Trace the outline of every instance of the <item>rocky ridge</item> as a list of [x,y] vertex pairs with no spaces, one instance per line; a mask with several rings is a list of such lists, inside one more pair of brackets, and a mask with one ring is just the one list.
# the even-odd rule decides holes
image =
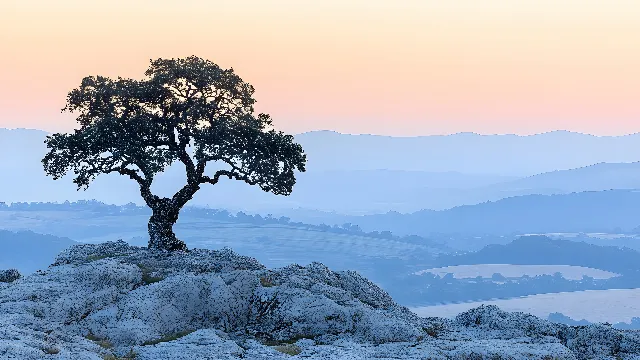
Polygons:
[[197,249],[186,252],[170,253],[132,246],[122,241],[76,245],[62,252],[48,269],[22,278],[14,272],[6,272],[6,282],[0,282],[0,359],[331,359],[640,359],[640,333],[631,331],[616,330],[605,324],[574,327],[550,322],[528,314],[504,312],[494,306],[482,306],[460,314],[455,319],[421,318],[399,305],[383,290],[354,271],[334,272],[318,262],[306,266],[292,265],[277,269],[267,269],[255,259],[239,255],[228,249],[218,251]]

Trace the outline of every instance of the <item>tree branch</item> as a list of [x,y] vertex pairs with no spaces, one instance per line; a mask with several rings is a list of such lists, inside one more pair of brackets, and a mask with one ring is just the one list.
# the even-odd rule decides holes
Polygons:
[[132,179],[139,183],[141,185],[142,185],[147,181],[139,175],[136,170],[126,168],[127,164],[123,164],[122,166],[110,169],[105,173],[111,173],[116,172],[122,175],[127,175]]
[[151,181],[143,178],[138,174],[136,170],[125,168],[129,164],[125,163],[122,166],[110,169],[104,173],[111,173],[116,172],[122,175],[127,175],[138,183],[140,188],[141,195],[145,201],[148,206],[153,208],[157,201],[158,197],[152,194],[150,190]]
[[203,175],[200,179],[200,184],[208,183],[213,185],[217,184],[221,176],[226,176],[230,179],[242,180],[251,185],[257,185],[258,182],[250,179],[247,175],[240,174],[236,171],[223,170],[219,170],[214,174],[213,178]]

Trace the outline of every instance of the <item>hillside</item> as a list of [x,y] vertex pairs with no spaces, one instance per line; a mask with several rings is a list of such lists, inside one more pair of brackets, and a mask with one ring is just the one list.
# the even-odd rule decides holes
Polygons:
[[600,163],[578,168],[548,172],[527,177],[516,179],[501,183],[489,185],[478,190],[490,192],[499,191],[503,196],[526,192],[542,194],[565,193],[588,191],[598,191],[614,189],[640,189],[640,161],[630,163]]
[[[397,237],[392,234],[367,234],[356,229],[334,228],[295,223],[284,219],[253,217],[241,214],[234,216],[222,211],[216,212],[205,209],[185,208],[175,227],[176,235],[186,242],[188,246],[209,249],[233,248],[257,259],[269,267],[285,266],[293,262],[305,265],[317,260],[337,270],[355,270],[386,288],[394,283],[397,277],[409,273],[411,265],[431,260],[436,253],[447,251],[447,247],[428,239],[416,237]],[[65,237],[84,243],[97,243],[113,239],[122,239],[133,245],[146,246],[148,241],[147,223],[150,215],[149,209],[125,206],[121,207],[91,202],[85,203],[51,204],[15,204],[10,207],[0,208],[0,227],[15,232],[29,230],[39,233]],[[394,293],[401,294],[404,288],[394,288]],[[31,249],[35,254],[40,248],[35,247]]]
[[[517,177],[494,174],[469,174],[453,171],[441,172],[424,170],[394,169],[381,160],[379,166],[369,169],[343,169],[339,167],[323,169],[310,159],[307,173],[297,174],[295,191],[288,197],[272,195],[238,181],[222,181],[214,187],[205,187],[191,200],[192,205],[211,205],[237,211],[241,210],[267,213],[275,210],[301,207],[356,214],[384,212],[393,209],[404,211],[414,211],[420,209],[424,201],[430,201],[435,206],[448,205],[450,196],[459,197],[458,192],[473,188],[511,180]],[[12,130],[0,129],[0,189],[12,189],[0,191],[0,201],[9,202],[57,202],[95,199],[114,204],[125,204],[129,202],[142,203],[137,185],[129,179],[113,174],[99,176],[86,191],[77,192],[70,175],[56,182],[45,175],[40,161],[47,151],[44,142],[47,133],[42,131],[21,129]],[[169,195],[181,187],[184,181],[184,169],[178,163],[157,176],[152,188],[159,195]],[[20,178],[11,174],[21,173]]]
[[316,170],[338,169],[342,170],[363,169],[380,169],[434,171],[442,172],[455,171],[466,173],[485,173],[518,176],[527,176],[556,170],[576,168],[602,162],[614,163],[640,161],[640,134],[620,136],[596,136],[565,131],[555,131],[527,136],[509,135],[481,135],[473,133],[459,133],[451,135],[440,135],[409,137],[397,137],[370,135],[351,135],[328,131],[317,131],[297,135],[296,140],[300,142],[309,154],[309,160]]
[[640,252],[631,249],[606,246],[599,246],[576,241],[552,239],[545,236],[522,236],[505,245],[489,245],[478,251],[459,255],[452,255],[446,254],[439,256],[436,262],[440,266],[447,266],[485,264],[541,265],[571,265],[603,270],[621,274],[637,274],[640,270]]
[[50,264],[59,252],[78,243],[68,238],[39,234],[29,231],[22,231],[14,232],[2,230],[3,224],[0,223],[0,256],[0,269],[15,268],[24,274],[29,274]]
[[611,190],[551,195],[530,195],[511,197],[492,202],[461,206],[439,211],[425,210],[407,214],[392,212],[385,214],[347,217],[343,220],[360,225],[365,231],[380,230],[388,230],[398,234],[414,234],[424,236],[434,233],[503,234],[604,232],[631,232],[640,222],[638,215],[640,211],[640,191],[632,190]]
[[[262,213],[278,213],[293,217],[299,208],[354,215],[381,213],[392,211],[408,213],[426,209],[442,210],[457,206],[498,200],[510,196],[638,187],[638,164],[598,164],[584,168],[579,167],[601,162],[628,162],[640,160],[639,135],[615,137],[601,137],[565,132],[554,132],[529,136],[460,134],[444,136],[390,137],[366,135],[350,135],[319,131],[296,135],[296,140],[302,144],[309,158],[308,171],[297,175],[297,182],[291,197],[276,196],[235,181],[222,181],[214,187],[203,187],[190,204]],[[142,203],[136,183],[115,174],[99,176],[86,192],[78,192],[69,176],[57,182],[45,176],[40,160],[46,152],[44,131],[19,129],[15,130],[0,129],[0,201],[11,202],[98,200],[113,204]],[[175,165],[156,178],[152,189],[160,195],[169,195],[184,183],[184,169]]]
[[[395,291],[401,303],[412,306],[423,306],[474,301],[478,302],[499,299],[510,299],[531,295],[583,291],[588,290],[633,289],[640,287],[640,253],[630,249],[596,245],[566,240],[555,240],[542,236],[527,236],[516,239],[505,245],[489,245],[478,251],[469,253],[439,255],[433,262],[435,266],[422,268],[390,285],[388,290],[403,289],[403,291]],[[593,307],[592,311],[601,311],[602,309]]]

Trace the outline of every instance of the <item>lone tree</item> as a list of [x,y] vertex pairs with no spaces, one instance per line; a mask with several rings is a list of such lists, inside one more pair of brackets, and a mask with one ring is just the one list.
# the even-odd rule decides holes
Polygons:
[[[69,92],[63,111],[78,113],[76,120],[81,126],[72,133],[49,135],[45,141],[49,150],[42,161],[46,173],[57,180],[73,169],[78,190],[87,189],[91,181],[100,174],[117,173],[127,176],[137,182],[143,199],[153,211],[148,224],[149,248],[187,251],[185,243],[177,238],[172,229],[178,218],[181,209],[204,184],[217,184],[221,177],[243,181],[277,195],[289,195],[295,183],[294,170],[305,172],[306,157],[301,146],[293,141],[293,136],[272,129],[272,122],[268,114],[254,115],[254,88],[234,73],[233,69],[224,70],[210,61],[193,56],[182,59],[153,59],[142,81],[121,78],[113,79],[100,76],[85,77],[79,87]],[[160,197],[152,194],[150,187],[155,176],[176,161],[183,163],[186,170],[186,184],[171,197]],[[210,161],[222,165],[222,169],[206,176],[206,166]]]

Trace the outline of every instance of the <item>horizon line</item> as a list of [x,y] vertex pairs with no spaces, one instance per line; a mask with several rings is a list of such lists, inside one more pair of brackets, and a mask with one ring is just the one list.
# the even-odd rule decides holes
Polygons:
[[560,129],[552,130],[541,132],[525,134],[505,133],[482,133],[471,131],[462,131],[453,133],[435,134],[413,135],[392,135],[380,134],[358,133],[348,133],[325,129],[321,129],[319,130],[313,130],[292,134],[295,135],[302,135],[314,133],[327,132],[341,135],[364,136],[389,137],[396,138],[412,138],[425,137],[444,136],[465,135],[488,136],[510,136],[525,137],[555,133],[565,133],[598,137],[622,137],[635,135],[639,135],[640,131],[636,132],[616,135],[601,135],[583,132]]
[[[636,135],[640,134],[640,131],[636,132],[616,135],[601,135],[583,132],[561,129],[552,130],[541,132],[526,134],[504,133],[482,133],[471,131],[462,131],[453,133],[435,134],[409,135],[392,135],[368,133],[354,133],[340,132],[335,130],[323,129],[318,129],[291,134],[294,136],[316,133],[331,133],[340,135],[361,136],[383,137],[398,138],[411,138],[445,136],[464,135],[487,136],[508,136],[525,137],[550,134],[555,133],[564,133],[597,137],[622,137]],[[35,128],[13,127],[0,127],[0,130],[23,130],[40,131],[49,134],[56,133],[47,130]]]

